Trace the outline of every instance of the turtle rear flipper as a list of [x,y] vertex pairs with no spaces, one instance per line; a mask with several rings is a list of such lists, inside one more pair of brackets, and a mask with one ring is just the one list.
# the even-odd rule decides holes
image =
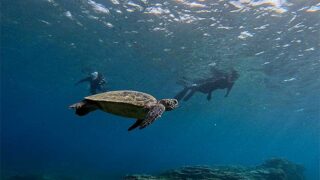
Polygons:
[[138,127],[139,125],[140,127],[140,124],[145,120],[143,119],[137,119],[135,123],[131,126],[129,127],[128,131],[130,131]]
[[77,110],[75,112],[75,113],[80,116],[83,116],[89,113],[90,112],[95,110],[99,108],[95,105],[84,100],[85,101],[82,101],[78,103],[72,104],[74,105],[69,106],[69,108]]

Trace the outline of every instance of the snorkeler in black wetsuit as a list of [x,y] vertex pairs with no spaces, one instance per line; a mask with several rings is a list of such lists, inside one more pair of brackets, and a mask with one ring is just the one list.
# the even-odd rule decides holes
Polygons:
[[89,82],[90,84],[90,92],[92,95],[97,93],[99,91],[104,91],[105,89],[106,80],[105,80],[104,76],[100,73],[96,71],[89,74],[91,75],[87,77],[83,79],[82,79],[75,84],[76,85],[77,85],[84,82]]
[[203,80],[199,80],[195,83],[190,85],[185,85],[185,88],[174,97],[179,101],[179,100],[183,99],[184,101],[188,101],[194,94],[197,91],[202,93],[207,94],[207,101],[211,100],[212,94],[212,92],[218,89],[227,89],[225,96],[226,97],[228,96],[235,82],[239,77],[239,73],[235,70],[233,70],[229,73],[220,73],[219,71],[220,76],[211,77],[207,79]]

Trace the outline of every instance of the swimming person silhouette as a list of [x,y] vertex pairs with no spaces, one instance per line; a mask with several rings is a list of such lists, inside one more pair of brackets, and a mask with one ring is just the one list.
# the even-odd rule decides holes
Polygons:
[[175,97],[178,101],[183,99],[184,101],[188,101],[194,94],[196,92],[200,92],[204,94],[207,94],[207,101],[211,100],[212,96],[212,92],[218,89],[227,89],[225,96],[226,97],[228,96],[235,82],[239,77],[239,75],[237,71],[233,69],[228,73],[223,73],[219,71],[219,73],[213,74],[215,76],[205,79],[199,80],[194,83],[188,83],[187,81],[183,80],[184,89],[178,93]]
[[107,83],[103,75],[99,72],[95,71],[96,72],[89,73],[91,74],[87,77],[78,81],[75,85],[77,85],[84,82],[89,82],[90,84],[90,94],[95,94],[99,92],[97,91],[105,91],[105,84]]

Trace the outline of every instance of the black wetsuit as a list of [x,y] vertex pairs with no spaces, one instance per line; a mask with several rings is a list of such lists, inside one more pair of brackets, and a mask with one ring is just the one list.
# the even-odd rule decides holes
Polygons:
[[194,94],[197,91],[202,93],[207,94],[207,100],[211,100],[212,94],[212,92],[218,89],[227,89],[225,96],[226,97],[228,96],[234,84],[237,77],[233,77],[232,73],[227,75],[228,76],[223,76],[219,78],[211,78],[204,80],[198,80],[196,84],[185,86],[185,88],[174,97],[178,100],[182,100],[186,101],[190,99]]
[[84,82],[89,82],[90,84],[90,94],[95,94],[99,91],[104,91],[105,89],[104,84],[105,86],[106,82],[105,79],[101,73],[98,73],[97,79],[96,77],[95,79],[91,76],[87,77],[83,79],[82,79],[75,84],[77,85]]

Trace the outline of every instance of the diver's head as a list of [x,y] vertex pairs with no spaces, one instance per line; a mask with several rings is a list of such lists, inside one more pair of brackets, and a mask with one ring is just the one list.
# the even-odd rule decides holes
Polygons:
[[96,71],[90,74],[90,75],[93,80],[97,79],[98,77],[98,72]]

